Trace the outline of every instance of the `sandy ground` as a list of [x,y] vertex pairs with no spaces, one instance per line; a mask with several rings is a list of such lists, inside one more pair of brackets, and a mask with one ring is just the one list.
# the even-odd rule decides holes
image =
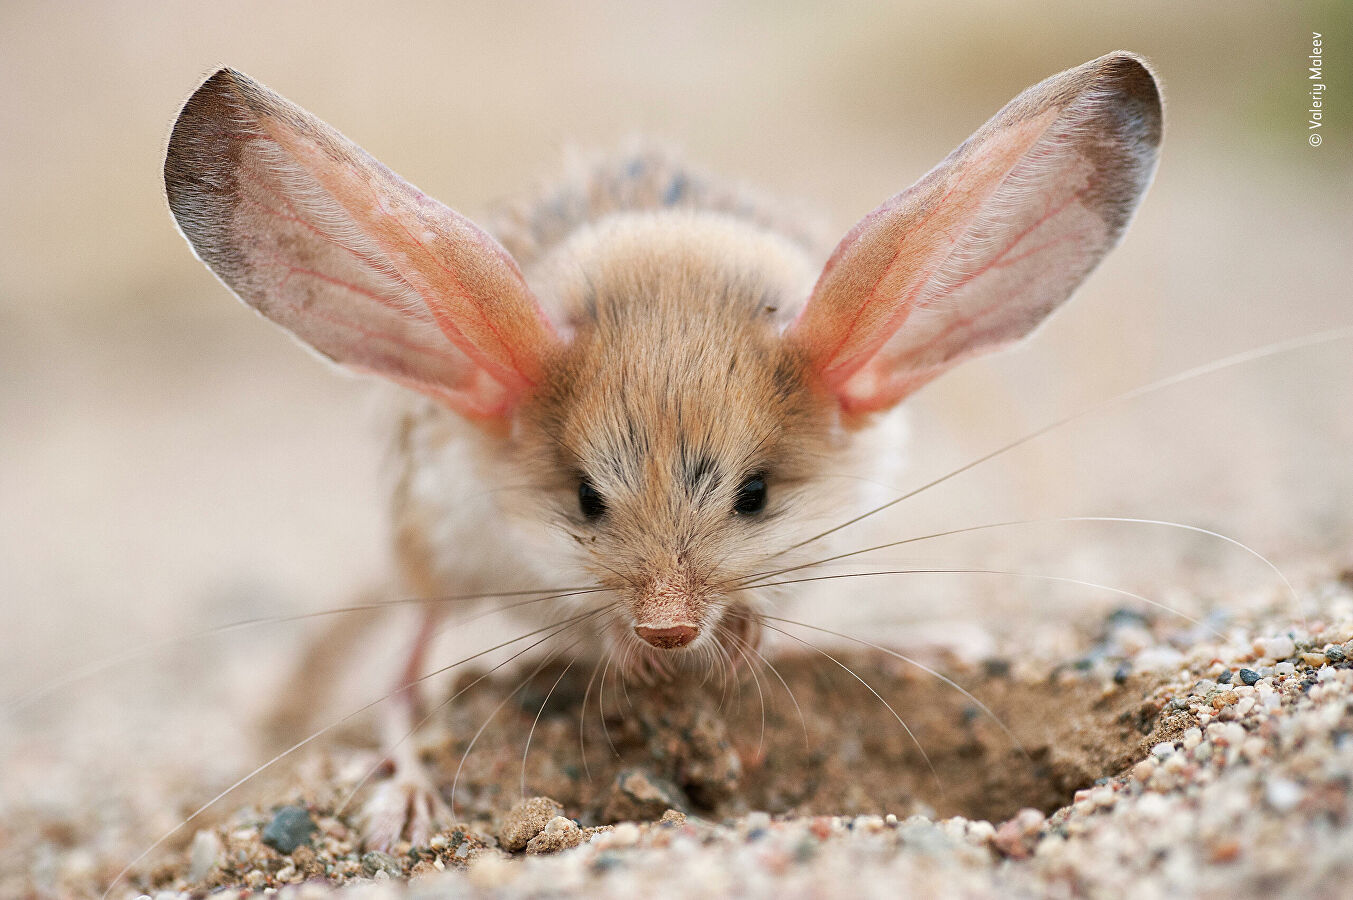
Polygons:
[[[671,895],[823,896],[842,892],[891,897],[904,887],[922,896],[1261,896],[1333,891],[1348,877],[1353,838],[1353,572],[1312,585],[1297,598],[1270,588],[1267,603],[1240,615],[1219,610],[1197,623],[1122,608],[1107,616],[1076,657],[1057,662],[1007,646],[979,661],[945,660],[952,686],[889,653],[871,649],[789,654],[733,677],[645,686],[620,682],[592,692],[584,674],[553,664],[529,667],[525,678],[462,673],[420,739],[421,753],[460,823],[415,846],[403,842],[384,854],[361,847],[359,809],[378,759],[345,737],[321,752],[306,752],[177,832],[131,872],[113,896],[231,896],[280,889],[283,896],[424,897],[452,895]],[[139,824],[120,820],[127,812],[53,806],[7,809],[0,892],[7,896],[94,896],[120,870]],[[207,790],[160,783],[160,803]],[[99,836],[119,831],[125,839],[101,846]]]

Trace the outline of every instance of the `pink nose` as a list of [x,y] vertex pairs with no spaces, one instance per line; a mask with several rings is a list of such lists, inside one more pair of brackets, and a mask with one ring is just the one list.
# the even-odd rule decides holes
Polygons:
[[686,625],[678,625],[670,627],[656,628],[645,626],[635,626],[634,630],[636,635],[654,647],[665,649],[671,649],[685,646],[695,639],[699,633],[697,628]]

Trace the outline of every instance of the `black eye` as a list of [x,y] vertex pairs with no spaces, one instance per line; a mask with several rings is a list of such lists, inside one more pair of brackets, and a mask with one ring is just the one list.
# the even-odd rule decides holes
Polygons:
[[764,475],[758,473],[748,476],[740,486],[734,504],[735,511],[742,515],[753,515],[760,512],[765,507],[767,496],[767,489]]
[[584,478],[579,483],[578,493],[579,505],[584,516],[589,519],[596,519],[604,515],[607,509],[604,499],[588,479]]

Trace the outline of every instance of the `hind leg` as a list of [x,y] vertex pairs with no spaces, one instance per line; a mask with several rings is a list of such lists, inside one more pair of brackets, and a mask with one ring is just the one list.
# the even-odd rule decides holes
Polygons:
[[364,844],[370,849],[387,851],[405,836],[414,845],[425,845],[434,833],[449,824],[450,813],[419,757],[414,731],[421,719],[420,685],[427,653],[433,639],[440,616],[430,609],[425,611],[406,663],[382,718],[381,735],[382,750],[393,767],[393,774],[378,786],[362,811]]

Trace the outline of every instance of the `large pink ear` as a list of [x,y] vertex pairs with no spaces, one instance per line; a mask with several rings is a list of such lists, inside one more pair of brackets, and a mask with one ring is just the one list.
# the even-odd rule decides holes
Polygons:
[[1054,76],[1020,94],[921,180],[865,217],[837,246],[788,336],[803,345],[821,378],[848,412],[863,413],[887,407],[966,357],[1007,344],[1027,334],[1068,297],[1120,237],[1154,172],[1162,129],[1161,101],[1153,75],[1140,58],[1117,52]]
[[245,302],[331,359],[355,369],[373,372],[425,393],[470,417],[502,416],[539,381],[546,358],[558,340],[508,252],[473,223],[418,191],[325,123],[238,72],[222,68],[190,97],[172,131],[164,171],[168,201],[178,224],[200,258]]

